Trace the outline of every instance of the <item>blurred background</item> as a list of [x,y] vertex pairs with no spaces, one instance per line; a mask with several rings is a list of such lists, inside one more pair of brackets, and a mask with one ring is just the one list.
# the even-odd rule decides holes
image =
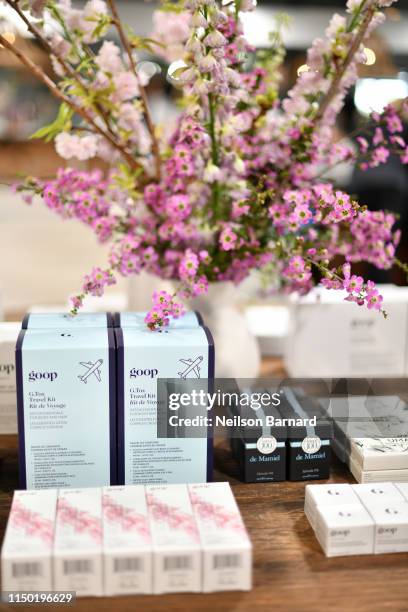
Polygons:
[[[1,313],[9,320],[18,318],[29,309],[60,308],[67,303],[67,297],[79,288],[82,276],[95,265],[105,265],[106,253],[88,229],[75,222],[64,223],[38,202],[29,207],[8,186],[18,175],[32,174],[44,177],[51,175],[62,162],[57,156],[52,145],[29,140],[30,134],[54,117],[57,107],[51,96],[5,49],[0,49],[0,278]],[[359,81],[349,96],[344,110],[338,121],[336,138],[353,132],[358,124],[372,109],[380,111],[388,102],[408,96],[408,0],[400,0],[394,7],[386,10],[388,19],[367,44],[367,64],[361,68]],[[291,22],[283,33],[288,52],[283,68],[282,95],[292,86],[298,73],[305,65],[305,51],[315,37],[322,35],[333,12],[344,10],[345,2],[330,0],[288,0],[282,3],[259,0],[257,10],[245,16],[245,30],[250,42],[258,47],[268,47],[268,33],[273,30],[276,14],[287,13]],[[338,184],[356,195],[371,208],[387,208],[400,213],[400,225],[408,231],[406,211],[408,202],[408,168],[392,157],[385,166],[362,173],[348,163],[337,167],[333,175]],[[160,59],[145,55],[154,75],[148,88],[156,121],[167,120],[175,111],[172,89],[165,79],[166,69]],[[28,51],[32,59],[52,73],[46,56],[10,15],[6,7],[0,5],[0,28],[13,40]],[[149,36],[152,29],[152,13],[156,4],[129,0],[118,0],[119,10],[125,22],[141,35]],[[100,307],[121,310],[129,305],[128,281],[121,281],[109,291],[109,300]],[[399,273],[375,273],[374,278],[379,282],[406,283]],[[402,259],[408,260],[407,242],[405,237],[399,254]],[[246,283],[245,296],[253,297],[251,283]],[[136,293],[146,295],[147,280]],[[129,306],[143,307],[143,301]]]

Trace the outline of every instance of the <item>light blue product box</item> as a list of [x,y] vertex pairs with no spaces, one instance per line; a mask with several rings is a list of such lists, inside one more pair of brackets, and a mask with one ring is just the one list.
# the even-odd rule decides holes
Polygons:
[[117,473],[116,418],[116,358],[115,335],[112,328],[89,328],[79,329],[21,330],[16,347],[17,403],[19,443],[20,488],[36,489],[51,488],[94,487],[116,484]]
[[[144,320],[146,316],[147,312],[129,312],[117,313],[113,315],[114,327],[140,327],[145,328],[146,324]],[[204,321],[200,313],[196,311],[189,311],[177,318],[170,318],[169,326],[165,329],[174,328],[176,329],[181,328],[193,328],[201,326],[204,326]]]
[[94,328],[100,328],[113,327],[113,317],[111,313],[81,313],[74,315],[67,312],[63,313],[40,313],[26,314],[21,325],[23,329],[69,329]]
[[204,482],[212,479],[212,432],[210,426],[206,426],[202,437],[158,438],[157,431],[158,408],[157,379],[204,379],[200,384],[212,388],[214,376],[214,343],[208,328],[201,327],[152,331],[145,328],[134,328],[126,327],[116,329],[118,388],[118,484],[168,484]]

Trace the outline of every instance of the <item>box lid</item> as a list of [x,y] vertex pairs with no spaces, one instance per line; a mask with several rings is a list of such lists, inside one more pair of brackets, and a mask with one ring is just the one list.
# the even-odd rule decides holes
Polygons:
[[68,329],[108,327],[113,327],[113,319],[111,313],[80,313],[74,316],[67,312],[62,313],[31,313],[26,314],[22,322],[22,329]]
[[[129,312],[115,313],[113,316],[113,323],[114,327],[146,327],[145,319],[147,312],[145,311],[138,312]],[[185,328],[203,326],[204,322],[201,314],[197,311],[187,311],[185,314],[177,318],[171,318],[169,324],[168,328]]]

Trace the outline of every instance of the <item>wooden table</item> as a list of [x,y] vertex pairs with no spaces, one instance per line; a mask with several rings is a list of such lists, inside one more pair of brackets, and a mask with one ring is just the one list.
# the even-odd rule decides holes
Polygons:
[[[215,455],[215,480],[228,480],[232,486],[254,546],[254,586],[252,591],[195,595],[190,594],[90,599],[80,599],[71,609],[86,612],[90,610],[124,612],[178,612],[183,610],[220,612],[227,611],[269,611],[324,612],[353,610],[376,612],[383,611],[408,612],[408,554],[360,556],[329,559],[324,556],[303,513],[305,483],[288,483],[242,484],[237,479],[237,469],[226,442],[217,443]],[[0,467],[0,532],[1,537],[7,520],[13,489],[18,487],[16,442],[15,438],[9,437],[0,441],[1,454]],[[331,482],[353,482],[353,478],[342,464],[334,460]],[[0,610],[10,610],[12,606],[0,605]],[[18,610],[34,608],[19,604]]]

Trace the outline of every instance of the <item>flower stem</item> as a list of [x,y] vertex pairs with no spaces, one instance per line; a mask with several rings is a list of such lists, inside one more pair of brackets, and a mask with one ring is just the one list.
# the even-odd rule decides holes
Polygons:
[[[57,53],[56,53],[42,33],[27,17],[18,5],[18,0],[6,0],[6,1],[20,17],[27,27],[27,28],[42,45],[49,54],[54,56],[66,75],[70,76],[80,87],[84,93],[89,94],[89,90],[86,83],[84,83],[77,71]],[[95,110],[102,118],[108,131],[114,136],[115,136],[110,124],[108,116],[104,109],[99,104],[95,103],[94,106]],[[54,16],[58,18],[58,22],[63,26],[63,22],[59,17],[58,13],[54,8],[53,12]],[[73,45],[72,39],[69,35],[68,31],[65,29],[67,37]]]
[[219,161],[218,149],[217,142],[215,124],[215,103],[213,94],[209,92],[208,96],[209,112],[209,131],[211,139],[212,161],[214,165],[218,165]]
[[[331,103],[335,97],[338,89],[345,74],[366,35],[368,28],[377,9],[375,4],[368,8],[365,16],[345,58],[342,65],[338,70],[327,93],[320,104],[315,118],[315,122],[318,123],[324,116]],[[365,6],[363,2],[360,10]]]
[[136,170],[141,167],[129,151],[116,141],[113,135],[106,131],[98,125],[84,107],[77,104],[68,96],[63,93],[58,87],[56,83],[38,66],[27,57],[16,47],[7,40],[4,36],[0,34],[0,44],[8,50],[40,80],[51,92],[55,97],[69,106],[92,127],[95,132],[107,139],[112,146],[121,153],[122,156],[132,169]]
[[[211,140],[211,153],[212,163],[217,167],[219,163],[219,155],[216,135],[215,116],[215,103],[213,93],[208,93],[209,117],[209,132]],[[220,213],[219,209],[220,201],[220,187],[218,181],[214,181],[212,184],[212,200],[214,215],[214,219],[218,220]]]
[[396,256],[393,261],[393,263],[407,275],[408,278],[408,264],[403,262],[399,259]]
[[360,17],[365,4],[366,4],[367,0],[361,0],[360,7],[359,5],[358,9],[351,20],[347,28],[347,32],[352,32],[354,29],[358,21],[359,17]]
[[140,77],[137,70],[132,51],[132,47],[124,31],[120,17],[114,0],[106,0],[109,6],[111,11],[113,23],[115,25],[123,46],[128,56],[131,67],[138,81],[139,92],[142,103],[144,113],[147,127],[152,141],[152,149],[155,160],[156,174],[157,181],[161,179],[161,163],[159,143],[157,139],[155,126],[151,115],[146,92],[140,80]]

